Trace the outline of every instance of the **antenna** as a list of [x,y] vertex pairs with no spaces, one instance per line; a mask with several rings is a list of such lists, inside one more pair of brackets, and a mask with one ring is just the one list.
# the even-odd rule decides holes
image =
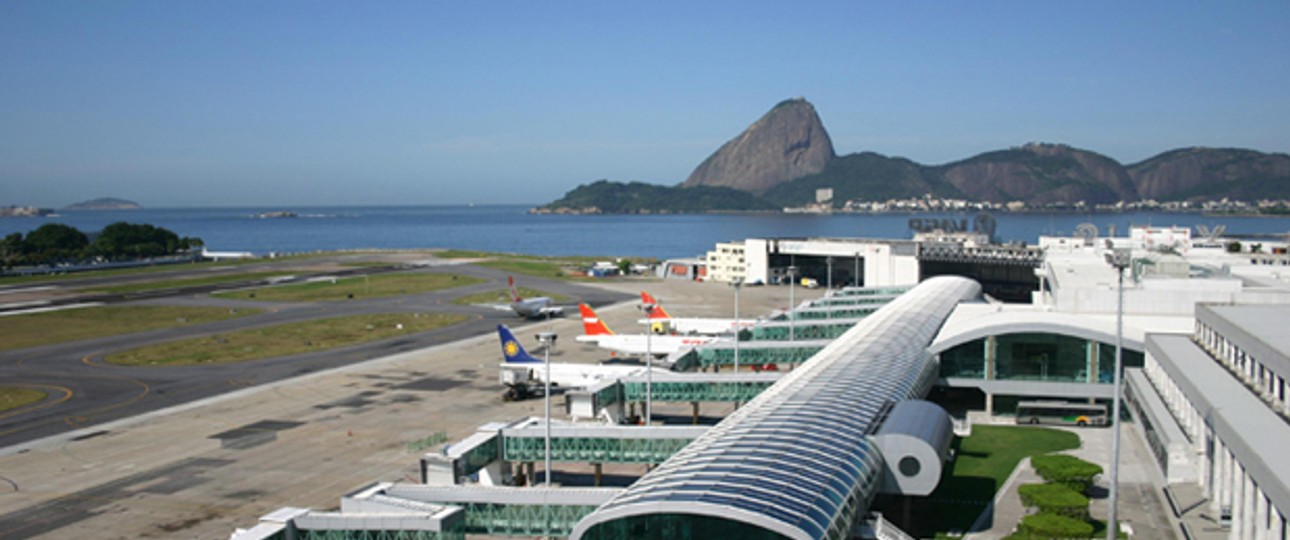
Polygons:
[[1076,229],[1076,236],[1084,238],[1084,246],[1089,247],[1093,246],[1099,235],[1099,230],[1094,224],[1085,222],[1078,225]]

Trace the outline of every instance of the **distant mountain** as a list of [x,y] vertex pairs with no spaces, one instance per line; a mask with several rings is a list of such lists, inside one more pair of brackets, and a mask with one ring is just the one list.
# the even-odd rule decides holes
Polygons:
[[801,98],[782,101],[736,137],[726,143],[699,165],[682,185],[687,188],[701,186],[728,187],[755,193],[762,193],[779,184],[801,177],[822,172],[835,156],[831,141],[813,105]]
[[1203,199],[1212,200],[1226,197],[1235,200],[1280,199],[1290,198],[1290,155],[1275,153],[1264,153],[1245,149],[1215,148],[1188,148],[1170,151],[1129,166],[1128,171],[1139,195],[1144,199],[1171,200]]
[[[703,161],[680,187],[604,182],[579,187],[538,211],[629,213],[757,210],[814,204],[817,189],[832,188],[835,204],[850,200],[883,201],[927,196],[999,203],[1018,201],[1031,205],[1070,203],[1102,204],[1150,199],[1161,201],[1247,200],[1270,199],[1290,200],[1290,155],[1241,149],[1188,148],[1170,151],[1127,167],[1104,155],[1060,144],[1035,143],[987,153],[943,165],[927,166],[906,159],[865,152],[836,157],[830,138],[812,104],[801,98],[782,101],[740,134]],[[727,191],[693,191],[702,188]]]
[[758,211],[776,210],[780,208],[750,193],[723,187],[698,187],[690,188],[662,186],[638,182],[624,183],[601,180],[574,189],[558,200],[532,211],[536,213],[578,213],[587,214],[610,213],[692,213],[722,211]]
[[115,198],[98,198],[91,200],[67,206],[61,210],[77,211],[78,210],[128,210],[141,209],[142,207],[136,202]]
[[1092,204],[1098,204],[1137,200],[1138,196],[1127,172],[1122,165],[1110,158],[1088,151],[1057,144],[1041,144],[1033,143],[1016,148],[986,153],[961,161],[933,168],[933,174],[942,178],[970,200],[1003,203],[1011,201],[1024,201],[1031,204],[1045,204],[1082,201]]

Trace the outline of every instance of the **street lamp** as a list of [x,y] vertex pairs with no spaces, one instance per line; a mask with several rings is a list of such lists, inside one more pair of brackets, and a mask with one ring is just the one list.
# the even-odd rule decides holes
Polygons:
[[855,253],[854,266],[854,271],[853,275],[852,284],[855,287],[860,287],[860,259],[861,255],[858,251]]
[[647,375],[646,388],[645,413],[645,425],[651,425],[652,417],[652,349],[651,343],[652,339],[652,325],[651,316],[656,306],[655,304],[643,304],[639,307],[645,314],[647,322],[647,331],[646,335],[647,339],[646,346]]
[[1109,497],[1109,518],[1107,526],[1107,540],[1116,540],[1118,529],[1117,513],[1120,442],[1121,388],[1124,295],[1124,272],[1131,264],[1131,250],[1127,248],[1113,248],[1108,238],[1108,246],[1112,250],[1105,254],[1106,260],[1117,272],[1117,329],[1113,383],[1114,387],[1113,410],[1113,432],[1111,466],[1111,481]]
[[734,314],[734,335],[735,339],[734,344],[734,369],[735,373],[739,372],[740,367],[739,344],[741,328],[739,310],[739,301],[740,291],[743,282],[743,278],[735,277],[732,283],[735,291]]
[[538,340],[544,347],[545,371],[544,393],[545,409],[545,456],[544,460],[545,482],[548,488],[551,484],[551,367],[549,359],[550,351],[558,336],[552,332],[542,332],[537,335]]
[[832,290],[833,264],[834,260],[832,256],[826,258],[828,273],[826,280],[826,284],[827,290],[826,297],[828,301],[826,304],[827,310],[827,318],[831,319],[832,316],[833,306],[831,299],[833,293]]
[[797,266],[789,266],[787,269],[790,281],[790,304],[788,313],[790,325],[790,342],[795,341],[795,323],[793,314],[793,310],[795,307],[795,299],[794,295],[796,278]]

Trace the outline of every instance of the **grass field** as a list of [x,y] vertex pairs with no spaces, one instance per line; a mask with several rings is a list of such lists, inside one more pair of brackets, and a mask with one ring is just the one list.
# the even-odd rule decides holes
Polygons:
[[488,259],[475,264],[507,272],[547,278],[570,279],[585,279],[584,275],[575,272],[591,266],[597,261],[614,260],[614,257],[590,257],[584,256],[548,257],[518,254],[484,252],[465,250],[445,250],[435,253],[436,257],[450,259],[472,258],[477,259]]
[[[465,296],[454,299],[452,303],[459,305],[492,304],[509,304],[511,301],[510,291],[505,289],[494,290]],[[545,292],[523,287],[517,287],[517,290],[522,298],[545,297],[551,298],[554,301],[559,302],[567,300],[567,296]]]
[[40,390],[24,388],[0,387],[0,413],[34,403],[41,401],[47,397],[47,393]]
[[95,287],[90,289],[99,292],[113,294],[125,294],[138,292],[181,288],[260,280],[291,275],[295,275],[291,272],[278,271],[274,272],[222,273],[203,277],[144,282],[107,287]]
[[480,278],[450,274],[410,273],[391,273],[372,276],[358,276],[246,290],[215,294],[216,297],[232,299],[251,299],[265,301],[294,302],[340,301],[351,299],[372,298],[421,293],[482,283]]
[[948,533],[965,533],[989,503],[1022,458],[1033,455],[1078,448],[1080,438],[1072,432],[1045,428],[973,425],[972,435],[958,441],[955,460],[949,467],[935,492],[926,498],[914,500],[913,515],[927,517],[919,521],[920,526],[905,531],[919,538],[942,537]]
[[199,324],[258,313],[258,309],[238,309],[234,312],[226,308],[206,307],[140,306],[102,306],[4,317],[0,321],[0,350],[15,349],[165,328]]
[[403,335],[418,333],[462,322],[468,317],[457,315],[400,313],[343,317],[300,322],[160,344],[108,355],[104,360],[112,364],[134,366],[176,366],[239,362],[325,350]]

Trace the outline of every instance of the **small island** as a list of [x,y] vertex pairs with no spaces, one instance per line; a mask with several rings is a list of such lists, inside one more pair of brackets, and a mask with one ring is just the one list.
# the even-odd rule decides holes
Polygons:
[[109,210],[135,210],[143,208],[137,203],[132,201],[116,198],[105,197],[74,204],[64,207],[63,210],[68,211]]
[[298,217],[298,214],[294,212],[285,210],[273,211],[260,213],[255,217],[262,219],[294,218]]

